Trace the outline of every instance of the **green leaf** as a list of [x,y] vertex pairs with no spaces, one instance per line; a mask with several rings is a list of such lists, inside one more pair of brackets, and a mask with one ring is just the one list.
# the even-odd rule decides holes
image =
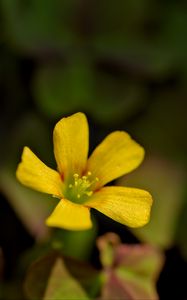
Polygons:
[[76,56],[72,56],[67,64],[51,65],[47,65],[42,67],[36,72],[33,84],[35,97],[35,100],[40,110],[42,110],[47,116],[60,118],[62,115],[70,113],[80,109],[87,112],[92,115],[101,123],[109,123],[121,120],[125,118],[127,119],[138,111],[145,103],[146,93],[146,89],[139,85],[126,80],[125,76],[117,77],[117,78],[112,74],[106,72],[95,70],[96,68],[93,62],[88,57],[82,57],[83,53]]
[[17,121],[14,125],[14,127],[10,133],[8,140],[6,144],[6,149],[13,149],[13,151],[6,151],[8,152],[5,157],[3,162],[6,169],[9,168],[12,173],[14,173],[18,163],[20,162],[21,158],[22,151],[24,146],[27,146],[32,149],[39,158],[52,168],[56,168],[53,152],[52,132],[48,126],[48,124],[43,121],[41,117],[38,117],[36,113],[31,112],[27,112],[21,117]]
[[133,232],[139,238],[143,241],[156,245],[163,248],[168,248],[174,243],[176,228],[183,202],[183,196],[184,182],[185,180],[183,168],[175,163],[160,157],[156,157],[147,157],[143,164],[136,172],[124,177],[118,181],[118,185],[124,185],[148,190],[153,195],[153,204],[151,213],[150,222],[142,228],[135,229]]
[[75,36],[71,19],[74,15],[74,10],[76,6],[76,1],[72,0],[62,2],[58,0],[51,1],[49,0],[39,0],[41,1],[34,0],[24,3],[17,0],[3,0],[1,4],[2,8],[5,27],[9,42],[15,46],[22,52],[29,54],[56,53],[60,53],[63,47],[72,44],[75,38]]
[[120,76],[115,76],[115,72],[107,72],[101,69],[93,72],[94,88],[92,97],[94,101],[90,101],[90,104],[88,108],[90,113],[100,122],[98,123],[107,124],[105,123],[112,124],[115,126],[116,122],[123,121],[129,118],[136,113],[145,105],[146,101],[146,89],[141,85],[139,83],[128,80],[123,72],[121,72]]
[[[143,117],[138,119],[134,121],[131,128],[137,137],[141,142],[144,146],[147,152],[156,153],[162,155],[168,159],[168,160],[175,161],[175,160],[182,164],[186,163],[187,143],[187,139],[184,138],[184,133],[186,130],[186,112],[184,108],[186,106],[185,91],[182,87],[180,91],[180,89],[174,88],[166,88],[164,89],[158,89],[158,91],[154,97],[154,101],[151,101],[146,113]],[[174,164],[174,168],[178,169]],[[162,127],[159,126],[161,123]]]
[[2,192],[6,197],[17,215],[33,237],[37,239],[42,239],[47,237],[49,233],[49,228],[45,225],[45,221],[48,216],[53,209],[55,204],[56,204],[54,199],[50,198],[46,195],[36,192],[22,186],[17,180],[14,173],[13,175],[9,170],[1,170],[0,175],[0,187]]
[[33,86],[35,96],[35,100],[39,108],[46,114],[51,117],[62,117],[62,115],[70,113],[74,111],[86,108],[93,99],[93,77],[91,69],[90,64],[85,58],[78,57],[71,57],[70,62],[65,65],[61,64],[47,65],[39,69],[35,75]]
[[89,298],[88,297],[81,286],[70,274],[64,264],[64,263],[62,259],[58,258],[55,262],[48,280],[48,282],[43,299],[46,300],[51,299],[72,300],[77,299],[84,300],[88,300]]
[[[90,297],[95,297],[98,292],[99,284],[99,273],[88,264],[81,262],[77,260],[64,257],[58,252],[52,252],[52,253],[39,259],[31,265],[28,271],[25,282],[24,286],[26,295],[29,300],[40,299],[46,298],[47,299],[72,299],[73,297],[77,299],[75,293],[80,296],[80,299],[88,299],[90,294]],[[56,293],[64,294],[57,298],[58,295]]]
[[56,199],[44,194],[37,192],[25,187],[18,182],[16,178],[16,170],[18,162],[21,160],[21,154],[24,146],[28,146],[47,164],[54,161],[52,150],[52,137],[45,123],[32,113],[28,113],[16,123],[11,133],[7,142],[6,149],[12,149],[12,151],[7,151],[5,158],[4,156],[3,166],[0,171],[0,187],[2,192],[5,196],[16,213],[17,215],[28,230],[35,238],[40,239],[46,238],[49,233],[49,227],[45,226],[45,221],[57,203]]

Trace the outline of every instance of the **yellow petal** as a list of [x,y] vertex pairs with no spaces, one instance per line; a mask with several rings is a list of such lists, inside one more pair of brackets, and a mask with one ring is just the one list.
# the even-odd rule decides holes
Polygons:
[[131,138],[126,132],[121,131],[117,131],[108,135],[98,147],[94,151],[90,157],[88,161],[87,169],[92,172],[93,177],[98,177],[99,181],[96,187],[96,189],[115,179],[131,171],[137,167],[142,161],[144,157],[144,149],[138,144],[133,140]]
[[100,190],[93,195],[84,205],[94,208],[116,221],[130,227],[139,227],[144,225],[149,222],[150,215],[150,211],[152,203],[152,198],[150,194],[146,191],[138,189],[114,186],[110,187],[105,187]]
[[46,166],[28,147],[24,147],[24,149],[22,155],[22,160],[20,164],[18,166],[16,173],[17,179],[24,185],[39,191],[42,192],[46,193],[51,194],[57,197],[62,198],[62,195],[63,183],[58,172]]
[[80,175],[85,168],[88,153],[89,139],[88,125],[86,117],[83,113],[78,113],[66,118],[62,118],[56,125],[54,129],[53,137],[54,143],[54,152],[59,171],[67,178],[67,176],[76,173]]
[[46,225],[54,227],[58,227],[70,230],[83,230],[88,229],[92,227],[92,225],[90,217],[90,210],[89,208],[82,205],[76,204],[65,199],[62,199],[58,204],[51,215],[49,217],[46,221]]

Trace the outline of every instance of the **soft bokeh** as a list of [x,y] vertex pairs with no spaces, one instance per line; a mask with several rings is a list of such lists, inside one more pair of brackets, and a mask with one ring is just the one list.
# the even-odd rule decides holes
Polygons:
[[[96,267],[100,267],[99,256],[95,244],[96,238],[102,234],[111,231],[116,232],[125,244],[148,243],[165,253],[166,261],[157,284],[160,299],[187,299],[186,285],[183,273],[187,272],[187,187],[186,183],[187,149],[187,123],[186,119],[187,105],[187,5],[186,1],[126,0],[109,1],[76,0],[1,0],[0,7],[0,112],[1,116],[0,121],[0,190],[1,194],[0,209],[0,276],[4,300],[23,298],[22,284],[28,266],[37,258],[54,250],[80,260],[85,260]],[[92,231],[75,233],[58,230],[52,231],[43,222],[56,204],[56,200],[23,187],[15,180],[15,171],[20,158],[23,146],[27,145],[48,165],[55,168],[52,145],[52,130],[57,120],[78,111],[86,112],[90,125],[90,145],[91,150],[110,132],[116,130],[125,130],[146,149],[145,161],[138,170],[118,180],[115,184],[136,187],[148,190],[152,193],[154,200],[151,222],[143,228],[132,231],[99,214],[94,213],[94,227]],[[71,281],[74,290],[87,299],[75,282]],[[62,267],[57,259],[54,272],[61,272]],[[44,295],[51,295],[50,286]]]

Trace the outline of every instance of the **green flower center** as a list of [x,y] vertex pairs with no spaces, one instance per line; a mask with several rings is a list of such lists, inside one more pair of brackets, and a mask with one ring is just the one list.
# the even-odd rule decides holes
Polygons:
[[87,174],[81,177],[77,174],[74,174],[72,179],[70,183],[68,183],[65,194],[65,197],[70,200],[77,203],[82,203],[87,200],[87,198],[91,196],[93,193],[94,188],[95,184],[100,180],[97,177],[93,179],[92,174],[91,172],[87,172]]

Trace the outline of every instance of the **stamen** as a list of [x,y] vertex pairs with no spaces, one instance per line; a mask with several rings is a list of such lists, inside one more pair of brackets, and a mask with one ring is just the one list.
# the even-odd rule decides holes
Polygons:
[[93,193],[93,191],[90,191],[86,192],[86,194],[87,196],[91,196]]
[[85,195],[86,197],[90,197],[93,194],[94,184],[100,180],[97,177],[93,179],[89,177],[93,175],[92,174],[89,170],[87,173],[87,175],[83,175],[81,178],[76,172],[73,176],[74,180],[68,186],[69,189],[71,189],[71,193],[72,197],[74,197],[78,199],[85,199]]
[[80,176],[76,173],[72,176],[76,179],[80,178],[78,177]]

